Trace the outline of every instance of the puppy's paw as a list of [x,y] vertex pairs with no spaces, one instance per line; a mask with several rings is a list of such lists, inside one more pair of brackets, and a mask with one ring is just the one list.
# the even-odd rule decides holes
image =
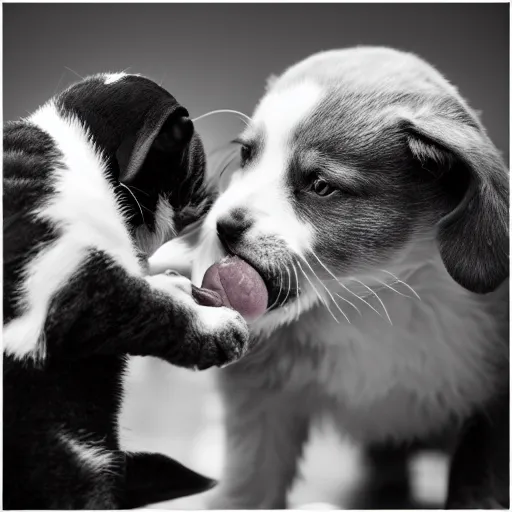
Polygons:
[[201,370],[216,366],[224,366],[237,360],[244,355],[247,350],[249,342],[249,332],[247,324],[239,313],[226,307],[212,307],[202,306],[195,304],[194,325],[192,335],[198,338],[200,345],[200,357],[196,366]]

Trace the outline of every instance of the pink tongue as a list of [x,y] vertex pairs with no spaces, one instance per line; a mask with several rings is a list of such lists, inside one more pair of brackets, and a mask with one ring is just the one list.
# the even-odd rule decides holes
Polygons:
[[264,314],[267,308],[268,296],[266,286],[258,272],[251,266],[243,260],[235,256],[228,257],[213,265],[207,270],[203,279],[202,287],[211,290],[219,295],[224,306],[230,307],[236,310],[247,320],[254,320]]

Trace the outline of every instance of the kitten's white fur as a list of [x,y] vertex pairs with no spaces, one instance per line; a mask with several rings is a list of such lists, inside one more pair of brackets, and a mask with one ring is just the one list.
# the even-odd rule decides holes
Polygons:
[[155,251],[176,234],[174,222],[174,212],[172,207],[168,201],[163,197],[159,197],[158,200],[155,213],[154,228],[153,232],[144,224],[138,227],[135,234],[138,245],[141,249],[149,255],[152,255]]
[[70,434],[65,432],[58,433],[59,440],[73,453],[78,460],[80,464],[86,466],[93,474],[100,474],[111,471],[114,460],[113,453],[101,448],[94,443],[85,441],[80,441],[76,439]]
[[103,251],[132,275],[139,276],[143,273],[114,193],[105,176],[105,163],[92,142],[87,131],[77,119],[72,117],[61,117],[53,102],[49,102],[33,114],[29,120],[51,136],[62,155],[61,162],[53,171],[56,192],[46,204],[33,213],[36,217],[49,221],[60,230],[60,236],[37,254],[26,266],[24,282],[18,293],[25,307],[24,313],[3,327],[4,351],[20,359],[26,357],[38,358],[44,355],[43,328],[51,298],[70,278],[83,262],[91,247]]
[[104,77],[105,78],[104,83],[108,85],[116,82],[127,76],[125,72],[118,72],[120,73],[115,73],[105,74]]

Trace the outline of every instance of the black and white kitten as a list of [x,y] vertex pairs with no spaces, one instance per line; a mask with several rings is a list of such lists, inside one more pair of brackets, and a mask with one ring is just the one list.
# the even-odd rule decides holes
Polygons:
[[209,200],[204,180],[205,154],[186,109],[157,84],[138,75],[97,75],[76,84],[47,103],[27,119],[5,124],[3,193],[4,209],[4,465],[3,506],[7,509],[97,509],[132,508],[205,490],[213,482],[158,454],[128,454],[119,449],[117,417],[122,398],[122,379],[128,355],[153,355],[180,366],[206,368],[236,360],[245,351],[249,335],[244,320],[232,309],[204,307],[194,302],[190,280],[172,273],[148,276],[147,255],[207,211]]

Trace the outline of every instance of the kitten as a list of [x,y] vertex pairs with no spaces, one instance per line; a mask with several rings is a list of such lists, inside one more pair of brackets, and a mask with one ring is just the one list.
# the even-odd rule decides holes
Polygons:
[[160,454],[126,454],[119,447],[117,417],[122,399],[122,380],[128,354],[157,356],[173,364],[202,369],[232,361],[244,353],[249,335],[244,320],[233,310],[200,306],[192,297],[191,281],[173,272],[149,276],[147,259],[157,248],[206,213],[210,200],[204,180],[204,150],[187,112],[168,92],[144,77],[118,74],[92,76],[64,91],[26,119],[4,126],[4,457],[4,508],[11,509],[133,508],[210,488],[212,482]]

